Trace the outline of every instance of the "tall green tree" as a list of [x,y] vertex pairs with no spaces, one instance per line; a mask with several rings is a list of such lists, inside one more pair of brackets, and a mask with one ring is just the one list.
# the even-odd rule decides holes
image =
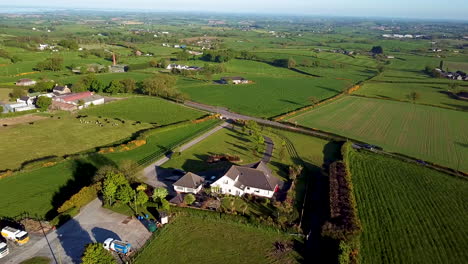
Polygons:
[[111,253],[105,249],[101,243],[91,243],[93,244],[88,244],[85,248],[85,250],[82,257],[81,258],[82,264],[115,264],[117,263]]
[[108,93],[113,94],[119,93],[123,91],[123,86],[121,82],[117,80],[112,80],[109,84],[104,90],[104,92]]
[[46,96],[41,96],[37,99],[36,104],[39,108],[43,110],[47,110],[52,103],[52,98],[50,98]]
[[25,96],[27,94],[25,89],[24,91],[24,89],[19,87],[15,87],[9,94],[9,97],[14,100],[15,100],[20,97],[23,96]]
[[133,93],[136,89],[136,84],[135,80],[131,79],[123,79],[125,80],[120,80],[120,84],[121,83],[123,88],[122,91],[126,93]]
[[160,74],[148,79],[144,80],[142,84],[143,92],[151,96],[171,97],[175,94],[175,90],[174,86],[176,82],[176,81],[175,77],[165,74]]
[[132,189],[128,183],[126,184],[119,185],[115,194],[116,201],[117,200],[126,204],[130,202],[132,199],[134,195],[134,193]]
[[52,90],[54,86],[54,84],[53,82],[45,81],[39,81],[41,82],[37,82],[35,86],[31,89],[35,92],[46,92]]
[[159,201],[166,198],[164,197],[167,197],[168,193],[167,189],[163,187],[159,187],[155,189],[154,189],[152,197],[153,201]]

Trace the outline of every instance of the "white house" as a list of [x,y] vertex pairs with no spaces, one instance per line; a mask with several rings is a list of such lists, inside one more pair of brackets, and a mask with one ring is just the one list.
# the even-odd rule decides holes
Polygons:
[[70,94],[71,93],[71,89],[66,85],[64,86],[60,86],[56,84],[54,88],[53,89],[53,93],[57,94],[55,95],[59,95]]
[[87,91],[88,92],[74,93],[69,94],[53,97],[53,106],[60,109],[67,110],[81,109],[87,107],[91,105],[98,105],[106,103],[104,97],[95,94],[91,92]]
[[24,96],[22,96],[16,100],[19,103],[23,103],[27,105],[34,105],[34,101],[36,100],[36,97]]
[[33,105],[28,105],[24,102],[23,101],[21,102],[12,103],[8,104],[5,104],[4,107],[7,112],[18,112],[32,110],[37,108]]
[[231,81],[234,84],[248,84],[250,81],[242,77],[222,77],[221,79],[221,83],[226,84],[230,83]]
[[173,69],[186,70],[190,67],[186,65],[173,64],[169,64],[166,68],[166,69],[171,70]]
[[263,161],[260,162],[243,166],[238,166],[234,165],[220,178],[211,185],[212,191],[227,194],[239,196],[246,194],[250,194],[264,197],[271,198],[278,189],[279,183],[279,179],[272,175],[271,171]]
[[202,188],[204,180],[203,178],[193,173],[189,172],[188,172],[176,182],[173,184],[174,188],[175,191],[179,193],[193,193],[195,194],[199,192]]
[[33,80],[25,78],[23,79],[18,80],[15,84],[17,85],[15,86],[31,86],[36,84],[37,82]]

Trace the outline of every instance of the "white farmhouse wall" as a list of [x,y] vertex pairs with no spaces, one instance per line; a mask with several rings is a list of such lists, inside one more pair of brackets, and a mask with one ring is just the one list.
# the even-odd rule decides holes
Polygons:
[[182,193],[191,193],[196,194],[201,191],[202,187],[202,185],[201,185],[196,189],[183,187],[181,186],[174,186],[174,190],[177,192]]

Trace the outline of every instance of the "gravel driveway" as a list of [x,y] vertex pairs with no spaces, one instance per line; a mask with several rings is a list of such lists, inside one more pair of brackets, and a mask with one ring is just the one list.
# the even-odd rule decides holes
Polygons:
[[[132,248],[140,248],[152,234],[136,219],[129,220],[127,216],[119,214],[101,207],[101,201],[97,198],[83,208],[79,214],[55,231],[48,234],[47,239],[43,237],[41,238],[36,237],[23,247],[14,249],[10,254],[0,261],[0,263],[17,264],[24,260],[37,256],[45,256],[60,263],[66,264],[80,263],[80,258],[84,250],[84,246],[89,243],[98,242],[102,242],[108,238],[113,238],[128,242],[132,244]],[[50,252],[53,251],[54,255]]]

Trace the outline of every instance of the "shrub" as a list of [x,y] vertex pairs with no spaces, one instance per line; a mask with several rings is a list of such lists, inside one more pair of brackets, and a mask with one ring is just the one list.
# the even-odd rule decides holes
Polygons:
[[84,206],[96,198],[97,198],[97,194],[99,189],[100,189],[100,184],[94,184],[94,185],[83,187],[79,192],[74,195],[68,200],[61,205],[57,210],[58,213],[63,213],[71,209],[72,208],[78,208],[78,209]]
[[187,194],[184,198],[184,203],[188,205],[190,205],[194,203],[195,201],[196,200],[194,195],[192,194]]
[[57,227],[62,225],[66,222],[71,219],[79,213],[79,208],[73,207],[58,215],[49,222],[49,223],[51,226],[55,226]]

